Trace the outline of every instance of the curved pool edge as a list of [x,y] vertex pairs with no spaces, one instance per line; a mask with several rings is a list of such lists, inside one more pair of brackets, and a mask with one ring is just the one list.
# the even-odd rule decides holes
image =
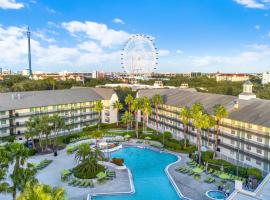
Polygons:
[[[180,198],[182,200],[193,200],[189,198],[184,196],[172,177],[169,172],[169,168],[173,165],[176,164],[181,161],[181,155],[180,157],[177,153],[166,150],[159,150],[159,149],[147,146],[134,145],[130,145],[130,144],[128,145],[122,145],[122,148],[115,150],[114,152],[124,148],[134,147],[136,148],[149,149],[156,152],[169,154],[173,155],[177,157],[177,161],[174,162],[167,165],[165,169],[164,168],[165,173],[173,187],[177,194]],[[117,195],[134,194],[135,192],[135,188],[132,174],[129,168],[128,167],[126,168],[128,171],[131,190],[127,192],[119,192],[101,193],[89,193],[87,197],[87,200],[91,200],[93,196],[104,196]]]
[[[209,199],[214,200],[219,200],[215,198],[214,198],[208,195],[210,194],[207,193],[212,192],[220,192],[222,191],[214,190],[209,190],[205,192],[205,194]],[[225,199],[224,200],[228,199],[227,198],[225,194]]]
[[181,160],[181,156],[178,155],[174,153],[166,152],[167,153],[173,154],[174,155],[178,157],[178,160],[170,164],[165,168],[165,172],[168,178],[173,186],[179,197],[183,200],[193,200],[189,198],[184,196],[180,189],[178,187],[174,180],[169,171],[169,168],[173,165],[179,163]]

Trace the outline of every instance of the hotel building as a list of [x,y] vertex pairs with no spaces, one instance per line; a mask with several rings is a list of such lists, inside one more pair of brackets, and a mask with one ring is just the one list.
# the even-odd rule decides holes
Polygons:
[[94,125],[98,123],[98,113],[94,111],[94,105],[99,100],[103,101],[104,108],[102,112],[101,117],[103,123],[115,123],[117,120],[117,111],[113,109],[113,103],[119,99],[113,89],[97,88],[71,88],[73,89],[59,90],[40,91],[22,92],[0,93],[0,137],[15,135],[23,139],[23,134],[27,132],[26,125],[26,121],[33,116],[52,115],[57,113],[65,119],[65,123],[71,125],[71,131],[76,131],[88,126]]
[[[190,107],[195,103],[201,103],[204,107],[206,112],[213,115],[215,105],[220,104],[225,106],[229,113],[228,117],[222,120],[221,125],[221,131],[218,143],[218,151],[221,158],[238,164],[244,166],[250,166],[258,168],[265,172],[270,172],[270,146],[269,142],[270,136],[270,100],[258,99],[252,92],[252,82],[246,81],[244,85],[244,91],[238,97],[234,96],[214,94],[202,93],[189,89],[161,89],[139,90],[136,96],[141,97],[145,96],[151,99],[155,94],[159,94],[164,98],[164,103],[158,111],[158,125],[157,127],[155,114],[156,110],[153,106],[153,114],[149,118],[149,127],[163,131],[170,131],[176,139],[184,139],[183,131],[184,127],[180,119],[179,113],[184,106]],[[203,149],[214,149],[214,136],[215,132],[211,128],[210,137],[210,143],[207,142],[207,130],[202,131],[202,141]],[[196,144],[196,129],[190,125],[188,136],[189,142]]]

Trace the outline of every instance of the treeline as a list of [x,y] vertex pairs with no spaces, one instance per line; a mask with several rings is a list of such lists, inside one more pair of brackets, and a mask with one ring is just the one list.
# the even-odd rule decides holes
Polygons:
[[50,78],[43,80],[32,80],[25,76],[17,75],[13,75],[9,76],[5,76],[3,81],[0,81],[0,92],[11,92],[26,91],[43,90],[64,89],[68,89],[74,86],[94,87],[97,85],[101,85],[109,83],[119,83],[119,81],[117,80],[105,79],[98,79],[86,78],[84,82],[78,82],[74,80],[59,81],[53,80],[55,79]]

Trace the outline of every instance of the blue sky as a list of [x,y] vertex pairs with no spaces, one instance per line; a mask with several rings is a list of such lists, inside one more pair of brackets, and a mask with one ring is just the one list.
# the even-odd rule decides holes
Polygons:
[[0,0],[0,59],[0,67],[20,70],[27,67],[27,45],[25,35],[26,26],[29,25],[32,31],[33,66],[34,70],[49,71],[90,71],[94,70],[115,71],[121,71],[120,62],[120,52],[125,41],[133,34],[142,33],[154,36],[156,45],[160,52],[159,65],[156,71],[169,72],[187,72],[191,71],[214,72],[218,71],[225,72],[259,72],[270,70],[270,0],[129,0],[16,0]]

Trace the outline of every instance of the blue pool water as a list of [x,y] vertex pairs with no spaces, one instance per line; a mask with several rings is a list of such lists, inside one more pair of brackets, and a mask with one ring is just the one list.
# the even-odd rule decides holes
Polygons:
[[177,157],[171,154],[161,153],[147,149],[143,149],[132,147],[124,148],[112,154],[112,157],[117,157],[124,158],[125,163],[132,173],[136,192],[133,194],[128,195],[106,196],[102,196],[94,197],[94,200],[179,200],[179,197],[170,182],[164,170],[167,165],[176,161]]
[[208,191],[207,194],[210,198],[217,200],[225,200],[226,198],[225,194],[223,192],[217,191]]

